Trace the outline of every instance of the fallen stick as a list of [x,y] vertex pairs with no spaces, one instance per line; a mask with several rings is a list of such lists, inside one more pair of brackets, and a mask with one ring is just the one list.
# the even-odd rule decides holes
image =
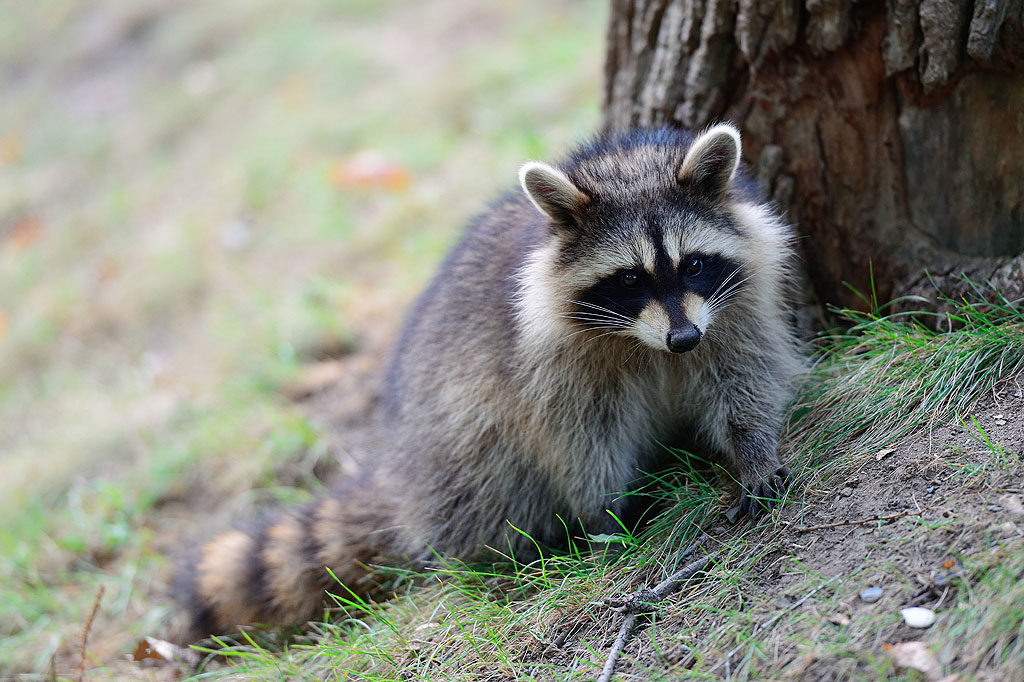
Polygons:
[[[701,570],[718,554],[718,550],[693,561],[661,582],[652,589],[643,588],[624,599],[605,599],[605,604],[615,611],[627,614],[624,620],[597,682],[610,682],[617,662],[637,622],[640,615],[652,613],[657,610],[656,604],[682,588],[684,582]],[[681,558],[693,553],[710,537],[705,534],[701,536],[682,553]]]
[[638,619],[637,614],[628,614],[621,627],[600,675],[597,682],[610,682],[617,661]]
[[857,525],[874,522],[887,521],[909,516],[917,516],[923,514],[925,510],[917,511],[906,510],[904,511],[884,516],[875,516],[852,520],[843,521],[827,524],[800,528],[796,529],[798,533],[804,533],[816,530],[828,529],[846,526]]
[[84,626],[81,643],[80,658],[77,674],[77,682],[82,682],[85,674],[87,640],[102,597],[105,591],[105,586],[101,584],[98,588],[90,614]]

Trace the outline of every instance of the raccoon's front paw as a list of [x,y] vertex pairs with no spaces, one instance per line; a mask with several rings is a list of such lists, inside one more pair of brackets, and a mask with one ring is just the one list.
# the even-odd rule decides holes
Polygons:
[[729,510],[728,514],[731,520],[748,514],[755,519],[760,513],[770,511],[782,498],[788,487],[790,481],[791,471],[787,466],[779,466],[763,477],[741,482],[743,490],[737,505]]

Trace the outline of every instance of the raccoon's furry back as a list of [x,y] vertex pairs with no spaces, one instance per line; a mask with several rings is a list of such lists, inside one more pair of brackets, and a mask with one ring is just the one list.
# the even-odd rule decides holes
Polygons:
[[723,124],[696,136],[668,129],[604,136],[578,150],[557,168],[533,161],[520,172],[523,190],[506,194],[475,220],[411,310],[395,344],[376,421],[379,443],[361,480],[343,483],[332,494],[248,531],[233,530],[208,543],[181,578],[180,600],[192,616],[193,634],[207,634],[251,622],[292,622],[312,616],[331,581],[327,566],[352,590],[368,591],[365,566],[382,560],[422,565],[437,553],[471,559],[502,553],[529,560],[539,546],[563,546],[573,534],[615,532],[628,511],[628,492],[668,443],[697,439],[719,453],[744,487],[742,503],[753,514],[779,496],[788,472],[778,459],[777,440],[782,414],[802,362],[791,326],[788,294],[794,279],[790,229],[758,198],[739,167],[739,134]]

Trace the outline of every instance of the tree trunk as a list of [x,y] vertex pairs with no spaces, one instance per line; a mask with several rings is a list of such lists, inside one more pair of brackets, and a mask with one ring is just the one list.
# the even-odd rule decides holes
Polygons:
[[736,122],[744,134],[744,157],[756,175],[804,236],[801,246],[811,285],[821,301],[861,308],[867,304],[845,284],[869,295],[873,283],[879,302],[908,293],[936,297],[928,277],[954,296],[965,287],[960,272],[982,285],[989,281],[1011,299],[1024,296],[1024,2],[1017,0],[612,0],[605,79],[604,122],[609,129],[670,123],[696,129],[725,118]]

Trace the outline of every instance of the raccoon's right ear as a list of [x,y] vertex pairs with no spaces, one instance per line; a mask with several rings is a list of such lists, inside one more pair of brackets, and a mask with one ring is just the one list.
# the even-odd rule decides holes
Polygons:
[[590,197],[575,186],[565,173],[543,162],[530,161],[522,166],[519,173],[520,183],[527,196],[536,207],[556,223],[565,226],[576,226],[578,210],[590,202]]
[[738,168],[741,150],[740,132],[730,123],[722,123],[712,127],[700,135],[694,140],[677,172],[677,179],[680,184],[686,186],[695,186],[699,191],[716,198],[724,194],[735,175]]

